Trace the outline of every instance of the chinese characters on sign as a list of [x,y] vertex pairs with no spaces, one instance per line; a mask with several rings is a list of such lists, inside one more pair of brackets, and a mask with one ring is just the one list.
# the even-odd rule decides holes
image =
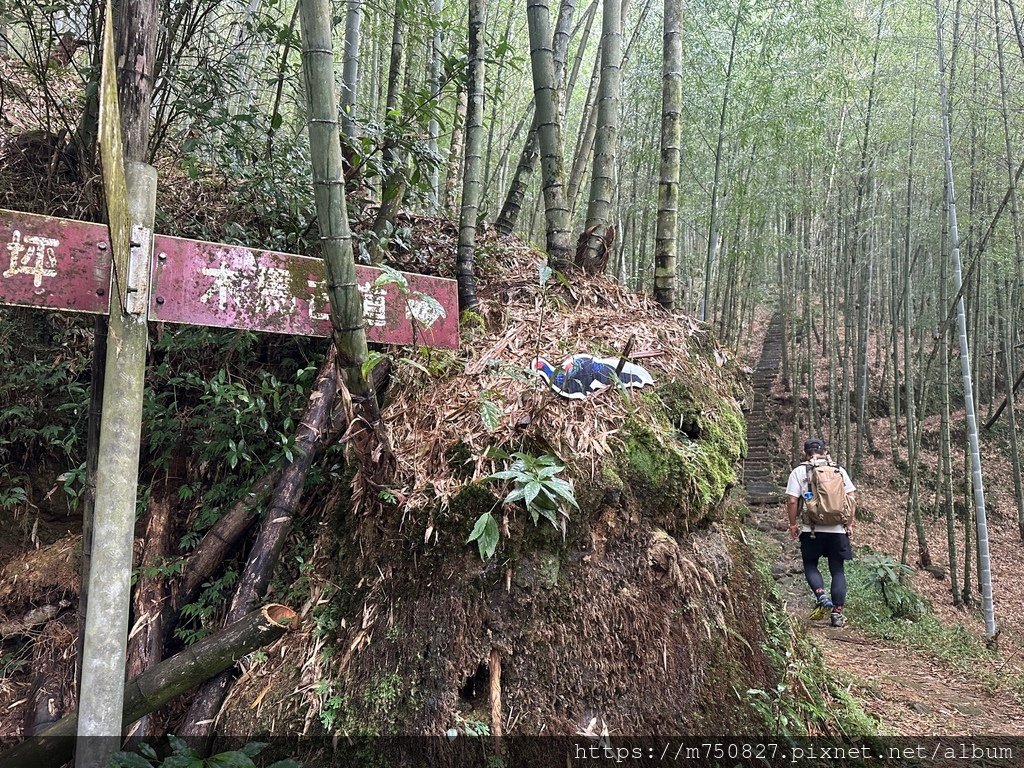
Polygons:
[[[327,337],[331,332],[323,261],[309,257],[161,236],[154,239],[154,264],[152,280],[150,318],[160,321]],[[455,281],[403,273],[406,290],[390,281],[375,285],[382,270],[357,265],[357,286],[363,297],[363,312],[368,341],[409,345],[414,342],[456,348],[458,343],[457,291]]]
[[0,210],[0,304],[37,307],[104,314],[108,312],[111,267],[106,226]]
[[35,288],[41,288],[43,277],[53,277],[57,276],[55,248],[60,245],[60,241],[52,238],[27,235],[22,243],[20,230],[14,229],[6,248],[10,253],[10,267],[3,272],[3,277],[7,278],[21,274],[33,276]]
[[[323,261],[303,256],[156,235],[154,240],[150,310],[150,320],[303,335],[330,336],[331,328]],[[107,230],[103,225],[0,210],[0,304],[30,306],[98,313],[108,313],[111,270]],[[392,273],[397,279],[381,279],[382,270],[357,266],[357,286],[363,297],[364,320],[369,342],[399,344],[420,344],[458,348],[457,291],[455,281],[406,273]]]

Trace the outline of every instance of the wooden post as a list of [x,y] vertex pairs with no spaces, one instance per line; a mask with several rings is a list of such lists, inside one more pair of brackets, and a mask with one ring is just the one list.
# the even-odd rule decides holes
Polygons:
[[90,575],[88,587],[89,604],[84,637],[76,768],[104,768],[120,745],[126,650],[131,589],[131,575],[147,341],[149,271],[156,197],[156,170],[136,161],[125,166],[114,62],[114,41],[110,2],[106,8],[101,96],[100,139],[114,269],[97,474]]

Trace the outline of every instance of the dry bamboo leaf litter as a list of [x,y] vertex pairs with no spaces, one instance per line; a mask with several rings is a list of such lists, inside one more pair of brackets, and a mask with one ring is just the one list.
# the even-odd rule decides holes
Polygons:
[[[714,350],[707,329],[684,316],[667,312],[649,297],[629,292],[606,277],[571,274],[574,299],[554,279],[542,288],[539,276],[542,255],[534,251],[525,259],[521,249],[509,250],[496,243],[478,286],[482,320],[463,322],[462,350],[454,360],[434,352],[418,360],[430,373],[399,363],[391,391],[396,394],[383,413],[398,469],[390,485],[400,492],[409,510],[445,507],[464,485],[489,475],[495,464],[484,456],[489,446],[511,451],[523,445],[545,448],[570,464],[575,456],[591,456],[588,466],[573,467],[577,472],[595,473],[597,456],[610,456],[619,446],[617,434],[628,416],[643,420],[651,418],[641,396],[610,389],[577,402],[556,396],[531,369],[531,360],[540,355],[555,365],[577,352],[609,357],[618,356],[631,335],[636,337],[633,350],[655,379],[655,395],[658,383],[686,376],[710,382],[718,379]],[[480,415],[484,400],[494,404],[498,414],[498,426],[490,432]],[[452,460],[455,453],[462,453],[464,464]]]

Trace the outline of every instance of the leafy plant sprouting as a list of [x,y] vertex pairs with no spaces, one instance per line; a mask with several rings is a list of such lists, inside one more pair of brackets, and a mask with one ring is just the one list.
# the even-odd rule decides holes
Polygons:
[[[502,504],[523,503],[536,525],[543,516],[555,527],[560,529],[568,515],[565,511],[566,504],[579,509],[571,482],[556,476],[566,468],[556,456],[547,454],[538,456],[523,452],[515,452],[509,455],[501,451],[493,451],[491,455],[499,458],[514,459],[507,468],[489,475],[487,479],[493,481],[510,481],[514,486],[504,499]],[[487,560],[494,555],[500,535],[499,528],[492,512],[488,511],[479,517],[467,542],[477,541],[481,558]]]
[[[115,768],[257,768],[258,764],[253,760],[267,745],[266,743],[252,742],[236,750],[221,753],[204,759],[183,740],[173,735],[167,735],[172,751],[166,758],[161,759],[155,750],[148,744],[140,745],[138,753],[130,752],[118,752],[111,758],[110,767]],[[303,768],[301,763],[291,759],[285,759],[270,764],[265,768]]]
[[883,553],[871,553],[860,558],[860,565],[871,575],[872,583],[880,592],[886,605],[894,617],[912,618],[919,617],[923,610],[921,599],[904,585],[905,580],[914,574],[914,569],[909,565],[902,563]]

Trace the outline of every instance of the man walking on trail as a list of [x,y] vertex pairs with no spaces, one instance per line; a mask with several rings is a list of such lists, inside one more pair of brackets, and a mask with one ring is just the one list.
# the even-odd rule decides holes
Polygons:
[[[805,460],[791,471],[786,488],[790,537],[795,541],[799,539],[805,577],[815,596],[816,605],[811,618],[823,618],[829,614],[832,627],[841,627],[845,624],[844,610],[847,588],[843,562],[853,558],[850,538],[853,522],[855,488],[846,470],[830,461],[824,441],[817,438],[810,438],[804,442]],[[831,580],[830,592],[826,594],[823,577],[819,570],[819,561],[822,556],[827,557]]]

